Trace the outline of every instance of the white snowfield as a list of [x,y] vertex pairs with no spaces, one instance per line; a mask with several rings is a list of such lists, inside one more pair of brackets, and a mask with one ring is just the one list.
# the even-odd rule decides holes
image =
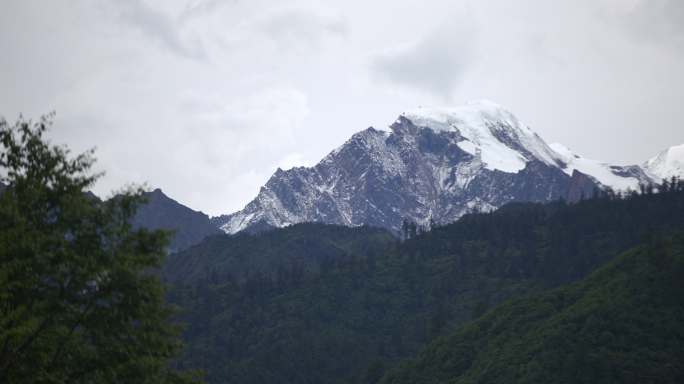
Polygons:
[[574,170],[581,172],[594,178],[600,183],[613,189],[622,191],[627,190],[638,190],[641,182],[637,177],[627,177],[618,175],[613,172],[610,164],[582,157],[576,154],[566,147],[558,143],[553,143],[549,145],[556,153],[559,159],[563,161],[567,166],[563,169],[567,174],[571,175]]
[[465,140],[458,143],[459,147],[470,154],[480,158],[487,169],[515,173],[525,168],[526,164],[531,160],[515,149],[508,146],[497,138],[495,134],[503,134],[518,142],[537,159],[549,165],[557,166],[555,154],[540,137],[524,124],[519,121],[513,114],[497,104],[487,100],[471,101],[463,106],[447,108],[420,108],[405,112],[403,116],[413,122],[416,126],[429,128],[436,131],[457,131]]
[[[524,153],[497,138],[497,134],[510,137],[536,159],[548,165],[558,167],[570,176],[576,170],[590,176],[604,186],[621,191],[638,189],[640,183],[653,182],[664,177],[679,176],[684,175],[684,146],[672,147],[646,163],[654,165],[644,167],[645,175],[628,174],[627,167],[613,165],[580,156],[561,144],[555,143],[548,146],[544,140],[505,108],[491,101],[480,100],[467,103],[462,106],[442,108],[419,108],[406,112],[401,115],[412,121],[416,126],[429,128],[435,131],[456,131],[465,139],[457,144],[463,150],[479,158],[487,169],[511,173],[516,173],[525,168],[526,164],[533,159]],[[645,176],[649,176],[652,180],[646,180]]]
[[671,147],[661,152],[657,155],[646,162],[643,166],[649,176],[657,180],[670,178],[674,176],[677,177],[684,178],[684,144]]

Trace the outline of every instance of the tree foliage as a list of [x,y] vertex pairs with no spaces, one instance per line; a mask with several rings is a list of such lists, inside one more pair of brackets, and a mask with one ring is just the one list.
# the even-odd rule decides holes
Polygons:
[[35,123],[21,119],[13,125],[0,120],[0,171],[5,188],[0,197],[0,383],[134,383],[187,382],[191,378],[175,373],[167,363],[179,350],[178,329],[168,321],[171,311],[164,301],[164,290],[152,270],[161,264],[169,235],[161,231],[131,230],[130,220],[141,201],[141,190],[129,190],[103,203],[87,192],[99,176],[89,172],[94,161],[92,151],[73,157],[66,148],[52,145],[44,138],[52,116],[47,116]]
[[206,369],[208,381],[215,383],[343,383],[372,382],[403,359],[414,356],[429,342],[482,315],[505,300],[580,280],[624,251],[661,234],[684,229],[684,188],[667,188],[667,192],[624,196],[606,194],[574,204],[555,202],[550,204],[514,203],[491,213],[471,214],[452,224],[441,226],[398,243],[369,228],[349,228],[316,224],[301,224],[256,235],[217,236],[172,257],[164,270],[175,282],[169,298],[184,308],[182,319],[188,323],[185,335],[187,346],[180,361],[183,366]]
[[484,383],[682,383],[684,377],[684,235],[656,238],[620,256],[583,281],[526,298],[510,301],[496,308],[481,318],[433,342],[413,360],[405,362],[382,380],[382,384]]

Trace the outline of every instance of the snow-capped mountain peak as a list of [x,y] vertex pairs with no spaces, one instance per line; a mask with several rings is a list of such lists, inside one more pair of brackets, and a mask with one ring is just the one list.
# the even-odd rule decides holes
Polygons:
[[441,108],[422,107],[405,112],[401,116],[411,121],[414,125],[431,129],[437,132],[458,132],[464,140],[458,141],[458,146],[467,153],[481,158],[483,163],[487,169],[515,173],[525,168],[526,164],[534,158],[552,166],[557,165],[554,153],[539,136],[528,127],[517,119],[512,113],[496,103],[486,100],[477,100],[461,106]]
[[315,166],[280,170],[271,177],[256,197],[241,211],[214,219],[229,234],[257,226],[283,226],[305,221],[311,221],[356,226],[361,225],[379,226],[399,231],[403,220],[407,219],[420,224],[450,222],[473,210],[486,211],[494,209],[510,201],[545,201],[568,197],[571,188],[574,196],[587,194],[595,187],[591,180],[575,180],[576,175],[568,175],[561,170],[557,155],[543,140],[506,109],[488,101],[480,101],[453,108],[420,108],[400,115],[388,132],[369,128],[355,134],[341,146],[332,151]]
[[673,146],[661,152],[657,155],[646,162],[643,167],[650,176],[658,181],[672,177],[677,177],[684,178],[684,144]]
[[383,227],[399,232],[403,221],[410,220],[419,224],[452,222],[468,212],[493,210],[511,201],[549,201],[564,198],[572,201],[593,194],[595,189],[609,187],[617,190],[638,189],[639,185],[654,182],[662,175],[683,174],[684,146],[670,148],[647,163],[648,175],[640,166],[616,166],[585,158],[558,144],[550,145],[509,111],[493,102],[482,100],[460,106],[443,108],[421,107],[402,113],[387,131],[369,128],[355,134],[341,146],[333,150],[314,167],[300,167],[275,172],[255,198],[241,211],[212,219],[227,233],[271,227],[280,227],[301,222],[319,222],[352,226],[365,225]]

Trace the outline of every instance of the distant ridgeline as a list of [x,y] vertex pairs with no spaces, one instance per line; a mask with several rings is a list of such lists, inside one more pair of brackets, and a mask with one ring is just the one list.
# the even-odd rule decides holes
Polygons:
[[165,195],[159,188],[153,191],[146,193],[147,202],[140,207],[137,212],[134,219],[134,226],[143,227],[150,229],[163,229],[172,231],[172,236],[169,251],[174,252],[182,250],[200,242],[206,237],[221,232],[217,227],[212,224],[208,216],[201,212],[195,211],[181,204]]
[[[384,383],[463,382],[518,382],[577,382],[595,382],[596,377],[615,382],[665,382],[662,377],[682,378],[682,345],[681,241],[669,238],[673,233],[684,230],[684,185],[670,182],[658,193],[632,194],[626,197],[608,195],[571,204],[560,202],[546,204],[514,203],[491,213],[466,215],[456,222],[400,242],[384,230],[304,223],[259,234],[217,235],[169,258],[162,273],[171,287],[168,299],[184,310],[179,320],[186,323],[184,356],[177,362],[179,367],[205,369],[209,383],[376,383],[389,371]],[[542,292],[586,278],[598,268],[633,247],[639,247],[619,258],[584,282],[491,309],[505,300]],[[396,368],[401,360],[418,357]],[[564,355],[570,361],[560,369]],[[573,340],[574,331],[582,336]]]

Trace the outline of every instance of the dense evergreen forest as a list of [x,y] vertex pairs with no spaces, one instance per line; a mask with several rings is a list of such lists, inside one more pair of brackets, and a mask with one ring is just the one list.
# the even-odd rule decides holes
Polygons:
[[402,359],[414,357],[430,341],[450,333],[507,299],[522,297],[578,281],[632,247],[684,229],[684,193],[681,183],[671,183],[656,194],[649,190],[625,196],[610,194],[572,204],[561,202],[548,204],[514,203],[491,213],[467,215],[456,223],[436,228],[400,243],[379,229],[303,224],[255,235],[217,236],[171,258],[163,271],[172,288],[168,298],[182,309],[180,320],[186,323],[186,349],[176,364],[182,368],[203,368],[210,383],[353,383],[376,383]]
[[680,233],[674,237],[655,238],[623,254],[582,281],[531,297],[507,302],[475,321],[447,336],[438,338],[414,360],[403,364],[383,379],[382,384],[480,383],[683,383],[684,376],[684,235]]

